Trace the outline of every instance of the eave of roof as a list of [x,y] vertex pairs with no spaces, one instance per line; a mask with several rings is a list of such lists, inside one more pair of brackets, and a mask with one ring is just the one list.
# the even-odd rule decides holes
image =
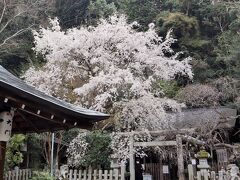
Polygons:
[[[8,104],[15,108],[19,109],[21,111],[30,112],[40,119],[39,114],[35,111],[40,110],[49,114],[47,119],[51,120],[50,116],[54,115],[59,118],[57,123],[61,123],[65,119],[70,120],[71,124],[76,124],[74,125],[81,128],[85,128],[85,123],[87,127],[92,126],[94,122],[103,120],[109,118],[109,115],[95,111],[79,107],[63,101],[51,96],[49,96],[37,90],[33,87],[27,84],[23,81],[13,75],[1,66],[0,67],[0,95],[2,103],[4,98],[9,99]],[[21,108],[23,104],[28,108],[28,110]],[[64,126],[65,123],[61,125]],[[73,126],[69,126],[70,128]],[[59,129],[63,129],[63,127]]]

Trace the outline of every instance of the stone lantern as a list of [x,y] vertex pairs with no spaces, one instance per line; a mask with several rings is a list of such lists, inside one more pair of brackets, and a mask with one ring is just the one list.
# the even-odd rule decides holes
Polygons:
[[200,178],[203,177],[204,179],[208,179],[208,170],[210,167],[207,160],[210,156],[210,155],[204,148],[204,146],[195,156],[198,160],[199,158],[199,164],[197,166],[198,169],[200,169]]
[[210,158],[210,155],[204,148],[198,152],[195,156],[198,160],[199,158],[199,165],[198,163],[197,168],[201,169],[199,170],[204,169],[209,169],[210,167],[208,163],[207,159]]
[[227,170],[229,178],[236,179],[236,180],[240,179],[239,175],[238,177],[239,173],[239,168],[235,165],[237,164],[230,164],[227,166]]

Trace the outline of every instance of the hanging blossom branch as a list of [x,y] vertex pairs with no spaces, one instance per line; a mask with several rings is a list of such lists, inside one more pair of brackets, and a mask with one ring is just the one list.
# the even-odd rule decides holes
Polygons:
[[[177,111],[181,109],[182,105],[173,100],[164,97],[161,88],[155,86],[161,79],[166,81],[174,79],[176,75],[180,75],[191,78],[194,77],[189,63],[190,57],[180,60],[178,58],[178,53],[174,53],[171,46],[176,40],[171,35],[171,30],[165,38],[159,37],[154,28],[154,24],[149,24],[149,30],[145,32],[137,32],[132,28],[133,24],[128,24],[125,16],[119,16],[115,15],[107,19],[102,19],[96,27],[85,27],[68,29],[67,31],[62,31],[57,18],[50,20],[52,26],[48,28],[40,28],[40,31],[33,31],[35,39],[35,53],[43,55],[46,59],[46,63],[42,68],[38,69],[32,67],[27,71],[23,77],[26,82],[47,93],[72,102],[78,105],[112,114],[111,121],[117,130],[121,131],[142,130],[152,130],[168,128],[172,128],[173,122],[166,117],[166,110],[173,111]],[[74,151],[81,153],[77,148]]]

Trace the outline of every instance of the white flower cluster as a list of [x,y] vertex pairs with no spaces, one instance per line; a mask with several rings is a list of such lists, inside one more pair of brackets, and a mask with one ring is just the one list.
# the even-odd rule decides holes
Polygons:
[[[128,134],[124,134],[124,135],[120,133],[112,133],[111,136],[112,141],[111,143],[111,147],[113,152],[112,157],[114,159],[118,159],[118,163],[123,162],[125,163],[128,158],[129,160],[130,151],[129,146],[130,148],[130,133]],[[149,134],[147,130],[146,133],[142,134],[134,135],[133,138],[135,142],[148,142],[152,140],[152,138],[150,134]],[[143,157],[146,156],[146,155],[143,148],[141,147],[134,147],[134,154],[139,157]]]
[[[177,74],[185,75],[192,79],[191,67],[188,63],[190,58],[179,61],[175,55],[167,57],[163,54],[168,53],[173,54],[171,44],[175,41],[169,33],[163,41],[151,27],[148,32],[136,32],[126,20],[124,16],[114,16],[107,20],[101,20],[100,24],[96,27],[89,28],[83,27],[79,29],[73,28],[68,30],[67,32],[61,31],[57,19],[51,20],[52,28],[41,28],[39,32],[33,31],[35,39],[35,51],[42,54],[46,57],[47,63],[43,68],[39,69],[30,68],[23,76],[27,82],[35,86],[41,90],[49,94],[67,93],[69,90],[69,84],[75,88],[74,92],[79,95],[79,102],[97,110],[105,110],[107,103],[117,97],[122,96],[121,92],[122,86],[126,86],[125,91],[123,96],[127,99],[141,96],[151,93],[151,83],[159,79],[169,80]],[[71,85],[77,83],[77,85]]]
[[151,96],[145,95],[145,96],[125,102],[120,102],[115,104],[115,106],[120,106],[121,111],[119,112],[122,117],[120,118],[123,119],[122,124],[122,128],[123,128],[128,131],[134,130],[137,131],[154,130],[169,129],[173,128],[172,126],[174,122],[170,121],[173,119],[167,117],[165,109],[169,109],[172,111],[180,111],[181,107],[184,105],[176,103],[176,101],[164,98],[158,98]]
[[77,167],[82,163],[84,162],[84,157],[86,153],[88,147],[88,143],[86,142],[86,138],[87,132],[83,132],[85,133],[79,133],[79,135],[71,141],[67,150],[68,164],[73,167]]
[[[51,20],[52,28],[41,28],[40,31],[33,31],[35,39],[35,52],[41,54],[46,58],[47,62],[44,66],[38,69],[32,67],[23,76],[28,83],[47,93],[95,110],[110,112],[114,112],[113,117],[128,131],[132,130],[157,129],[171,128],[172,122],[167,119],[165,115],[165,110],[176,110],[180,109],[181,105],[172,100],[166,98],[162,98],[157,94],[163,94],[160,88],[157,89],[152,85],[160,80],[171,80],[177,75],[181,74],[190,78],[193,76],[189,62],[190,58],[178,60],[178,53],[174,54],[171,46],[176,40],[172,38],[170,31],[164,39],[158,36],[154,29],[154,25],[150,24],[148,32],[138,32],[133,29],[133,24],[128,24],[125,16],[118,16],[116,15],[107,20],[101,20],[98,26],[89,28],[91,27],[72,28],[65,32],[61,30],[57,19]],[[81,158],[85,150],[83,145],[80,155],[76,151],[71,152],[76,160]],[[122,156],[125,146],[120,143],[115,143],[116,147],[119,151],[119,155]],[[81,147],[77,143],[71,145],[76,147],[77,150]]]

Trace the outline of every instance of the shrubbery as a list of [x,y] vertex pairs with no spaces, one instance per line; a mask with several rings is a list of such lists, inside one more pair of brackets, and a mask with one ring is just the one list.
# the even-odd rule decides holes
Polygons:
[[218,92],[217,89],[211,86],[207,85],[197,84],[193,84],[195,85],[189,85],[184,88],[180,90],[176,97],[179,101],[185,103],[188,107],[192,107],[196,108],[199,107],[203,107],[214,106],[219,105],[221,95],[222,94]]
[[34,171],[32,176],[30,180],[55,180],[53,177],[52,178],[48,172],[46,172]]

